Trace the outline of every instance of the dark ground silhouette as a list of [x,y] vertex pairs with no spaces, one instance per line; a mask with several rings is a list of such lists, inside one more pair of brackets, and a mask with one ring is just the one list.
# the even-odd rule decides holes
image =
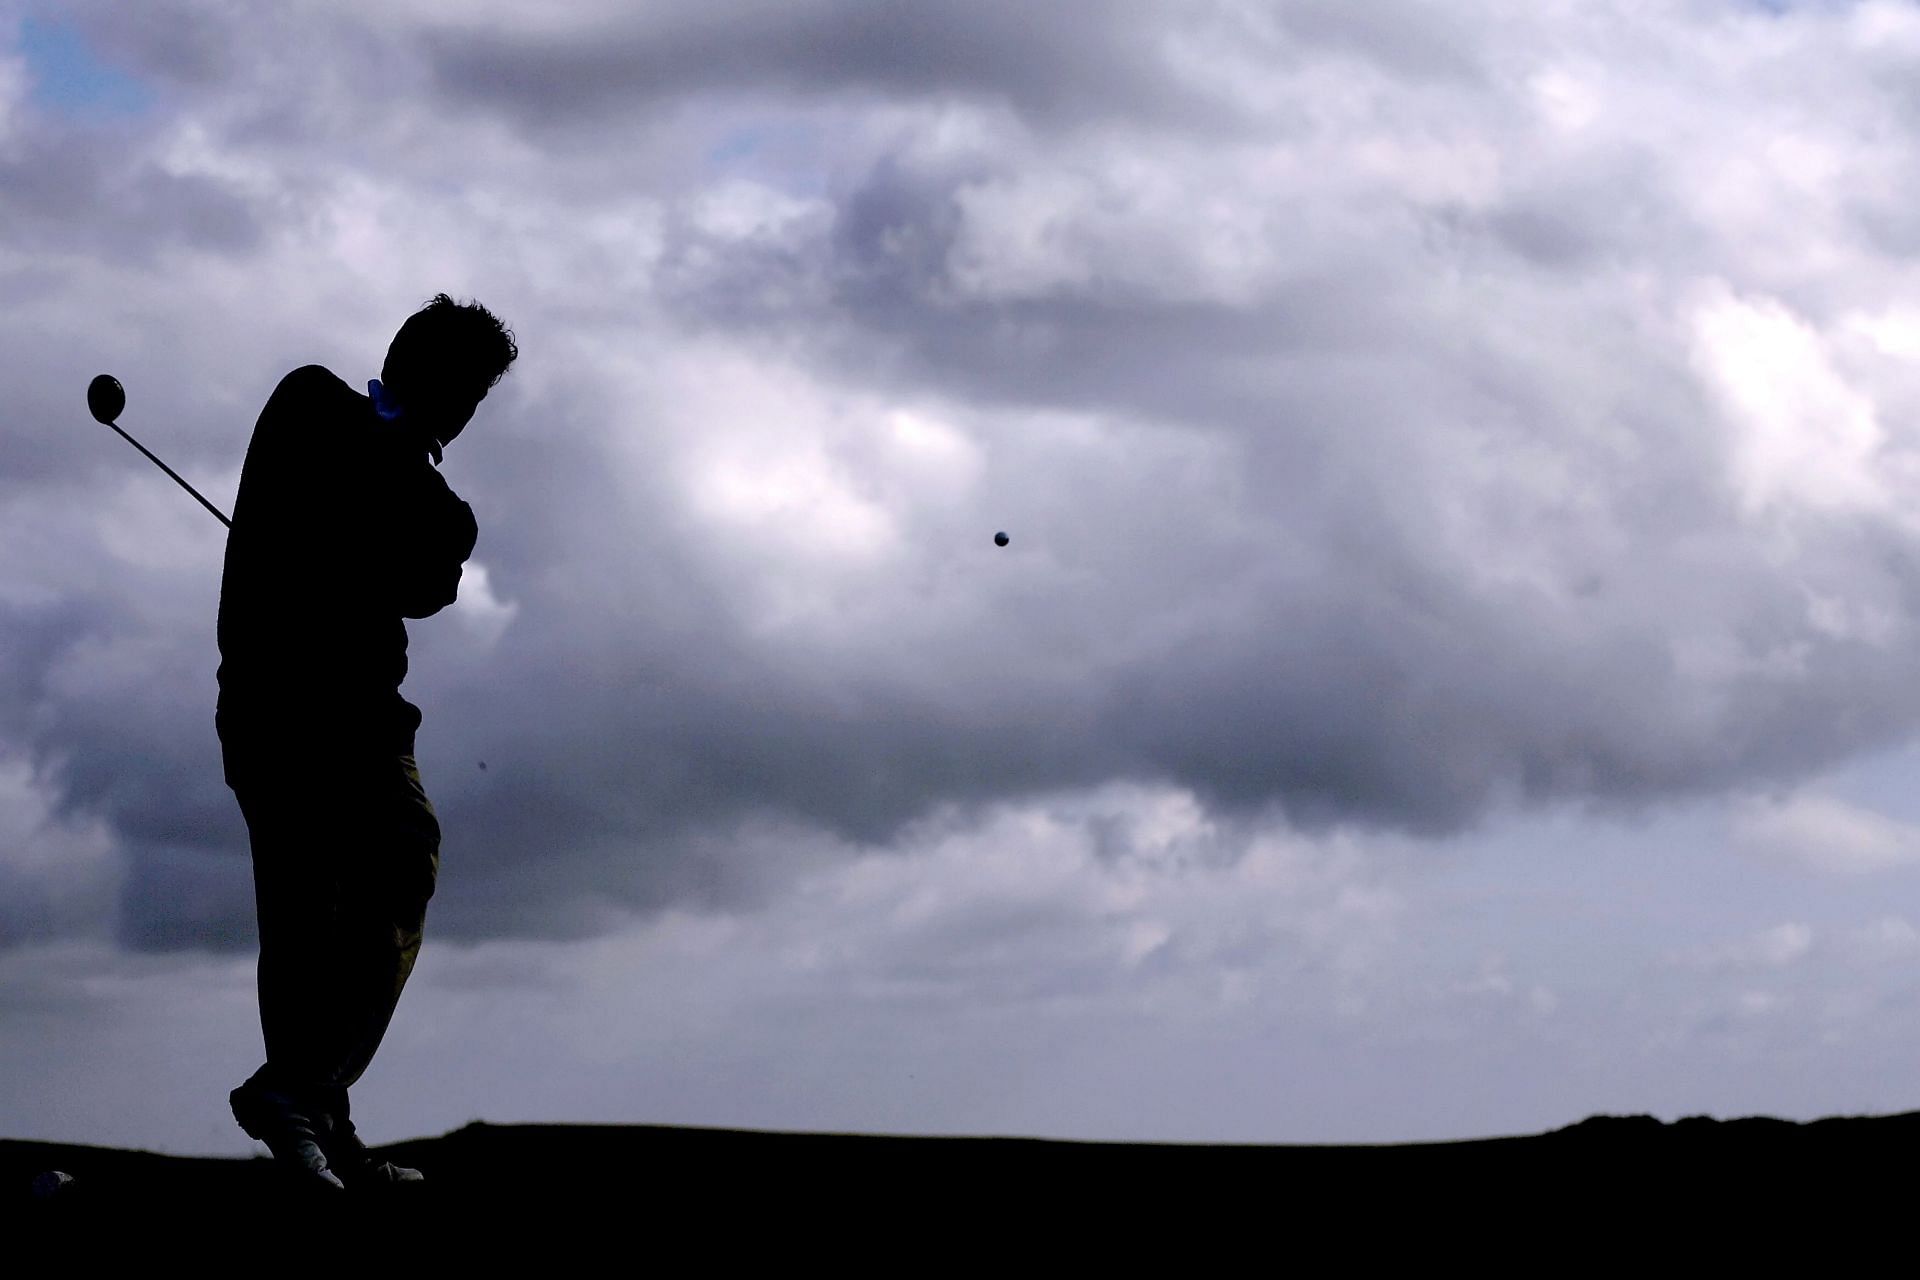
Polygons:
[[[1593,1250],[1618,1254],[1682,1237],[1724,1259],[1728,1250],[1764,1255],[1789,1236],[1830,1238],[1829,1265],[1867,1235],[1905,1233],[1908,1170],[1920,1131],[1920,1113],[1816,1120],[1596,1117],[1546,1134],[1461,1142],[1366,1146],[1287,1146],[1085,1143],[1025,1139],[872,1137],[637,1126],[470,1125],[446,1136],[387,1145],[378,1154],[424,1171],[425,1184],[321,1199],[292,1187],[268,1159],[196,1159],[73,1145],[0,1141],[0,1222],[24,1239],[161,1221],[185,1241],[204,1226],[223,1240],[254,1230],[276,1236],[293,1226],[312,1242],[347,1239],[362,1228],[484,1258],[489,1249],[570,1248],[587,1241],[632,1250],[626,1260],[672,1274],[703,1274],[724,1260],[915,1259],[914,1274],[947,1253],[1034,1261],[1048,1249],[1072,1260],[1174,1258],[1209,1275],[1226,1269],[1227,1246],[1265,1249],[1267,1271],[1286,1261],[1464,1263],[1535,1256],[1555,1274]],[[54,1196],[35,1195],[35,1176],[57,1168],[75,1180]],[[666,1263],[686,1249],[703,1251],[703,1265]]]

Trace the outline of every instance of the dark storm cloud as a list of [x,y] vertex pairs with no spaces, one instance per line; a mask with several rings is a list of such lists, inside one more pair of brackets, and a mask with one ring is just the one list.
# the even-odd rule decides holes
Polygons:
[[251,891],[245,858],[245,828],[221,779],[221,764],[210,728],[211,675],[203,655],[156,636],[136,603],[105,617],[88,618],[82,632],[57,609],[38,616],[16,610],[7,622],[10,647],[3,665],[10,685],[5,717],[43,769],[51,824],[74,826],[97,816],[110,822],[127,860],[115,925],[122,943],[144,949],[209,946],[217,949],[251,942]]
[[565,35],[442,29],[425,39],[440,92],[491,111],[506,111],[544,130],[572,120],[603,120],[705,94],[876,94],[912,100],[951,95],[1004,101],[1034,119],[1070,124],[1110,116],[1119,110],[1174,122],[1224,122],[1237,116],[1220,97],[1171,66],[1158,39],[1164,14],[1144,15],[1144,22],[1114,22],[1110,8],[1083,0],[1043,5],[914,4],[874,5],[852,0],[757,1],[719,6],[677,0]]
[[[1419,339],[1421,294],[1406,287],[1417,261],[1357,253],[1342,245],[1245,303],[1167,297],[1123,285],[1029,297],[974,299],[955,295],[952,260],[965,216],[959,197],[967,188],[1003,173],[1004,165],[971,155],[931,165],[887,153],[835,192],[831,218],[805,239],[764,244],[717,243],[682,225],[671,227],[660,279],[664,300],[689,322],[762,332],[797,331],[817,347],[819,356],[873,378],[876,349],[906,363],[897,390],[932,387],[969,400],[987,399],[1018,405],[1139,412],[1188,425],[1274,423],[1297,361],[1310,361],[1369,342],[1385,345]],[[698,273],[678,268],[693,257],[712,265]],[[1294,423],[1295,440],[1314,425]]]

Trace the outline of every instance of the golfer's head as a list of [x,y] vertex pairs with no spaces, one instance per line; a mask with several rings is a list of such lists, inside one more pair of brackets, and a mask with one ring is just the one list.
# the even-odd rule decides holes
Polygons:
[[499,318],[475,302],[459,305],[443,292],[404,322],[389,348],[380,378],[384,387],[404,409],[408,419],[430,431],[443,445],[457,437],[489,389],[498,382],[518,355],[514,337]]

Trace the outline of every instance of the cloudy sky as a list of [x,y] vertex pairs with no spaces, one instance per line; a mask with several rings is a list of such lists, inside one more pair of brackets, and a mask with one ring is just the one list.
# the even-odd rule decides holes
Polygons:
[[259,1063],[249,849],[212,729],[222,528],[83,410],[84,385],[105,369],[128,387],[127,427],[226,508],[257,411],[284,372],[312,362],[364,383],[400,321],[436,291],[481,299],[515,328],[523,355],[444,462],[482,527],[457,606],[410,627],[422,770],[447,834],[425,952],[355,1112],[376,1142],[490,1119],[1260,1142],[1398,1141],[1540,1131],[1598,1112],[1813,1116],[1920,1109],[1920,251],[1920,7],[1905,0],[1166,0],[680,0],[543,4],[354,0],[325,4],[0,2],[0,1135],[218,1154],[250,1152],[224,1096]]

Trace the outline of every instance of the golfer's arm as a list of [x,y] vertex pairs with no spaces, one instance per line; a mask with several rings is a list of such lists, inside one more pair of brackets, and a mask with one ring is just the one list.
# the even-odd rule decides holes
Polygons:
[[454,495],[437,472],[428,470],[426,479],[400,503],[384,558],[390,570],[390,586],[402,617],[426,618],[455,601],[464,563],[470,557],[477,540],[477,523],[469,505]]

